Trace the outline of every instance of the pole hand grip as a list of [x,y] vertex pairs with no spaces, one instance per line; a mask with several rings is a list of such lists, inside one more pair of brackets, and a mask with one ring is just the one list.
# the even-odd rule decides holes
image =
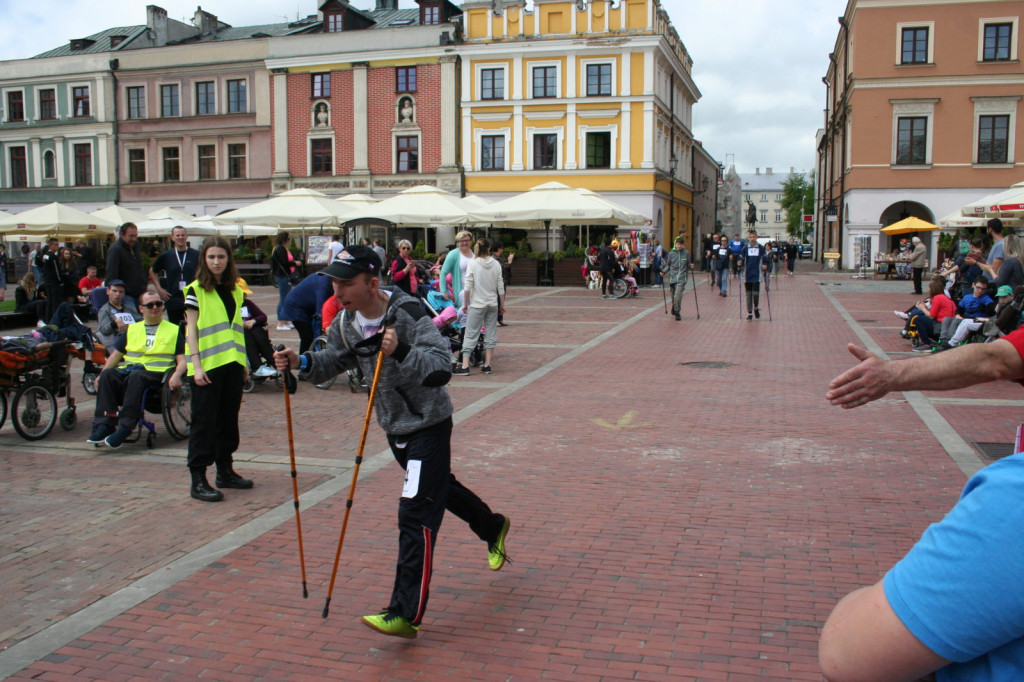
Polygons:
[[[295,394],[297,390],[297,380],[289,368],[282,371],[282,377],[286,388],[289,394]],[[275,347],[275,351],[283,351],[285,347],[282,343]]]

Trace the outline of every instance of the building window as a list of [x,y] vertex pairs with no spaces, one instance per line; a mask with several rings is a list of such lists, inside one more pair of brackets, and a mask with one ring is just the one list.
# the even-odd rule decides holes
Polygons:
[[902,117],[898,119],[896,165],[918,165],[926,163],[927,140],[927,117]]
[[313,73],[311,76],[311,98],[326,98],[331,96],[331,82],[329,73]]
[[480,170],[504,170],[505,166],[505,138],[501,135],[493,136],[481,136],[481,155]]
[[180,181],[180,149],[177,147],[162,147],[162,156],[163,178],[164,182],[176,181]]
[[421,8],[421,25],[435,25],[441,23],[440,6],[438,5],[423,5]]
[[402,93],[405,92],[415,92],[417,88],[417,69],[414,65],[410,67],[396,67],[396,92]]
[[73,144],[74,166],[74,184],[77,186],[88,186],[93,184],[92,177],[92,148],[90,144]]
[[612,64],[588,64],[586,68],[586,92],[587,96],[599,96],[612,94]]
[[7,93],[7,118],[8,122],[25,121],[24,94],[22,91],[12,91]]
[[198,145],[197,150],[198,172],[197,176],[199,180],[216,180],[216,149],[215,145]]
[[533,168],[538,169],[552,169],[556,167],[557,153],[557,134],[551,133],[549,134],[535,134],[533,138]]
[[782,222],[782,211],[776,211],[775,214],[775,222],[777,223]]
[[196,115],[210,115],[215,113],[214,83],[209,81],[195,83],[196,111]]
[[48,150],[43,153],[42,159],[43,163],[43,179],[51,180],[56,178],[55,154],[52,150]]
[[333,140],[329,138],[310,139],[310,167],[312,175],[331,175],[333,168]]
[[164,117],[180,116],[179,87],[176,83],[167,85],[161,85],[161,116]]
[[761,196],[760,201],[764,202],[767,201],[767,193],[762,193]]
[[499,99],[504,99],[504,69],[496,68],[488,68],[486,69],[481,69],[481,90],[480,99],[484,100]]
[[27,162],[26,149],[24,146],[10,147],[9,157],[10,161],[10,186],[13,188],[24,188],[28,186],[27,181],[28,176],[27,171]]
[[536,98],[557,97],[557,67],[553,66],[533,67],[533,89],[532,96]]
[[767,211],[762,210],[760,213],[760,217],[759,222],[764,223],[768,222],[767,221]]
[[128,179],[129,183],[146,183],[146,151],[142,148],[128,149]]
[[127,87],[128,109],[127,115],[129,119],[142,119],[146,117],[145,98],[145,88],[140,86]]
[[781,194],[776,194],[775,200],[780,203],[783,199],[783,195]]
[[419,138],[416,136],[400,136],[396,138],[397,164],[397,172],[402,173],[413,173],[418,172],[418,148]]
[[55,120],[57,117],[55,89],[42,89],[40,92],[40,101],[39,116],[40,120]]
[[921,64],[928,63],[928,43],[929,29],[926,27],[907,27],[902,29],[901,48],[902,55],[901,60],[901,64]]
[[594,132],[586,134],[586,140],[587,168],[611,168],[611,132]]
[[1008,162],[1008,144],[1010,120],[1009,115],[984,115],[979,117],[978,164],[989,163],[1004,164]]
[[73,110],[74,117],[86,117],[90,116],[90,95],[88,86],[81,86],[72,88]]
[[247,170],[246,167],[246,144],[242,143],[228,144],[228,177],[231,179],[241,179],[246,177]]
[[1013,23],[994,23],[984,25],[983,61],[1009,61],[1011,57],[1011,39],[1013,31]]
[[228,113],[243,113],[247,112],[247,82],[243,79],[227,80],[228,100]]
[[339,12],[326,13],[326,11],[324,16],[326,29],[327,32],[341,32],[343,29],[343,14]]

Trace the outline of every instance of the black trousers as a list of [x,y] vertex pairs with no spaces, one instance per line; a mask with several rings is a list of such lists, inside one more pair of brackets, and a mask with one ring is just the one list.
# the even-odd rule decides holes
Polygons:
[[428,599],[434,548],[445,509],[464,521],[480,539],[489,543],[496,539],[504,524],[504,516],[495,513],[474,493],[459,482],[450,471],[452,419],[448,418],[443,422],[408,435],[388,436],[388,441],[396,460],[406,472],[406,482],[398,510],[399,548],[394,588],[388,610],[416,624],[422,620]]
[[64,302],[63,293],[63,286],[59,283],[52,283],[44,286],[46,294],[46,304],[43,317],[41,319],[48,323],[59,305]]
[[[292,323],[299,335],[300,340],[299,345],[299,353],[300,355],[309,350],[316,335],[311,323],[297,320],[293,320]],[[317,334],[320,331],[316,330]]]
[[218,471],[227,471],[234,461],[232,456],[239,443],[238,417],[242,396],[244,369],[242,365],[233,362],[213,369],[206,373],[212,383],[206,386],[193,385],[191,400],[192,419],[188,447],[187,464],[190,469],[205,469],[215,463]]
[[103,369],[97,380],[97,392],[94,416],[94,424],[116,424],[120,428],[133,431],[137,425],[144,408],[142,401],[145,389],[159,390],[163,377],[162,373],[139,369],[129,371],[121,368]]
[[914,293],[918,295],[923,294],[922,285],[922,276],[925,268],[912,267],[913,277]]
[[602,295],[609,295],[614,294],[614,284],[615,276],[614,271],[608,270],[601,270],[600,272],[602,279]]
[[752,313],[754,309],[759,309],[759,304],[760,282],[745,282],[745,287],[748,313]]
[[245,346],[250,368],[254,370],[265,363],[274,367],[273,348],[266,327],[255,325],[253,327],[244,331]]

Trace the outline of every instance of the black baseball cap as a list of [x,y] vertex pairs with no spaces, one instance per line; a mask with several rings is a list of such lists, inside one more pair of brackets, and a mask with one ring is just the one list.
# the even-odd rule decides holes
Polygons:
[[115,279],[108,282],[106,287],[118,286],[125,287],[125,282],[120,279]]
[[342,280],[354,279],[358,274],[367,273],[378,277],[381,270],[381,261],[376,252],[370,247],[362,245],[353,245],[341,251],[329,265],[317,273],[323,275]]

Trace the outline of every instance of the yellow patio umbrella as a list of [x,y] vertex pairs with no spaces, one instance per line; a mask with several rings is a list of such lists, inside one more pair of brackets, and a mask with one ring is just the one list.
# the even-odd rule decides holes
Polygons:
[[904,234],[913,232],[932,231],[942,229],[938,226],[918,218],[911,216],[886,227],[881,229],[881,232],[890,235]]

